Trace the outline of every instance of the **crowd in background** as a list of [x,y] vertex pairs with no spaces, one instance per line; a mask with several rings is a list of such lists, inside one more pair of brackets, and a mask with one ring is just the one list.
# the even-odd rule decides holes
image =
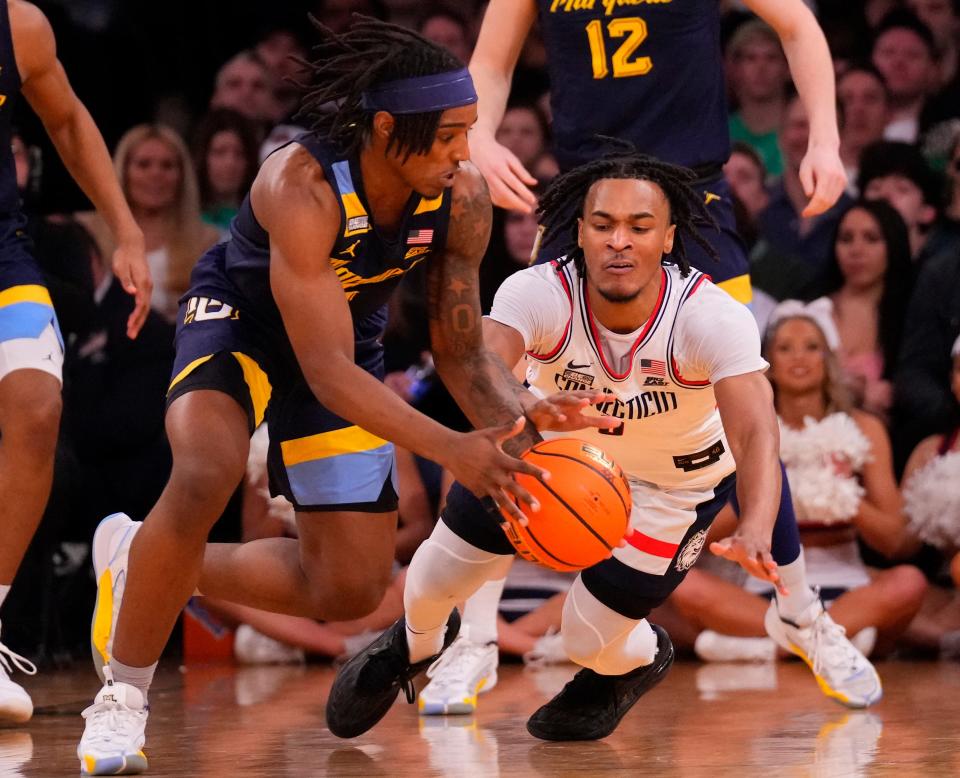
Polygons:
[[[735,192],[740,234],[749,249],[756,313],[785,430],[844,412],[855,421],[867,445],[842,476],[857,483],[859,497],[841,523],[869,566],[863,586],[882,580],[874,623],[892,647],[946,654],[960,646],[960,3],[955,0],[823,0],[810,3],[823,25],[835,62],[841,155],[850,180],[846,194],[827,212],[811,219],[800,215],[806,202],[798,169],[807,147],[808,123],[776,34],[735,2],[721,2],[733,152],[724,173]],[[484,10],[482,2],[422,2],[421,0],[329,0],[304,10],[289,24],[254,30],[252,24],[243,46],[224,58],[217,70],[193,67],[182,90],[135,96],[134,105],[153,104],[112,146],[115,170],[142,232],[154,281],[153,312],[139,339],[129,342],[123,326],[132,304],[112,276],[110,235],[97,214],[80,209],[67,214],[52,191],[57,172],[27,122],[13,141],[18,180],[38,258],[44,268],[67,344],[64,370],[64,415],[53,492],[39,535],[20,574],[48,588],[42,609],[30,606],[30,586],[16,586],[4,612],[10,644],[49,656],[69,655],[82,640],[91,597],[84,547],[99,519],[121,509],[140,520],[159,495],[171,467],[163,430],[164,398],[173,358],[172,338],[178,299],[187,289],[192,266],[206,248],[223,239],[263,157],[305,129],[297,120],[299,58],[310,58],[310,29],[303,22],[307,10],[335,30],[350,24],[350,12],[374,15],[414,28],[468,62]],[[392,302],[386,343],[387,383],[405,399],[449,426],[468,424],[431,370],[422,272],[410,273]],[[534,34],[521,52],[508,108],[496,136],[543,185],[559,172],[551,152],[549,90],[543,46]],[[433,464],[399,452],[401,534],[397,563],[405,563],[436,520],[448,478]],[[375,615],[352,625],[320,625],[231,611],[222,614],[331,657],[362,644],[369,630],[383,628],[399,614],[397,589]],[[537,231],[535,216],[496,209],[492,236],[481,270],[481,302],[486,310],[503,278],[528,264]],[[265,494],[262,448],[253,447],[250,477],[215,532],[225,539],[292,532],[288,511]],[[812,406],[796,399],[803,394],[787,361],[804,349],[824,356]],[[694,575],[679,591],[675,610],[697,625],[696,603],[708,603],[716,585]],[[785,300],[818,301],[793,318],[812,320],[811,332],[789,332],[778,304]],[[517,654],[530,653],[537,635],[504,633]],[[540,576],[547,604],[562,590],[551,575]],[[248,658],[277,656],[248,638]],[[805,527],[805,542],[826,530],[814,520]],[[206,93],[206,109],[194,108],[200,90]],[[814,489],[795,485],[799,502]]]

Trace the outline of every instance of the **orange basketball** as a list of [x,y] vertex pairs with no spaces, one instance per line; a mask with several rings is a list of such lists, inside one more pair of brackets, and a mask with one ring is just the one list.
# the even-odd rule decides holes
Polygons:
[[516,479],[540,504],[540,511],[535,513],[521,501],[517,503],[530,520],[525,528],[515,519],[503,512],[508,522],[504,530],[521,557],[558,571],[577,571],[591,566],[605,559],[627,533],[632,503],[630,489],[622,470],[604,451],[589,443],[573,438],[558,438],[538,443],[522,456],[524,460],[550,471],[552,477],[545,483],[532,476],[516,474]]

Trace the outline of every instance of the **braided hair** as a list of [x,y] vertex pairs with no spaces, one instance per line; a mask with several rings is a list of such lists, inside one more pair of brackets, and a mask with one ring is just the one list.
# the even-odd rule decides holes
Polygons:
[[[446,50],[408,29],[355,13],[350,28],[339,35],[311,15],[310,20],[321,34],[323,40],[312,49],[312,61],[299,61],[310,77],[310,85],[299,84],[305,90],[296,119],[304,120],[310,129],[331,139],[344,154],[353,154],[359,151],[371,133],[374,113],[362,107],[362,92],[388,81],[447,72],[464,67],[457,58]],[[433,144],[442,111],[396,115],[394,129],[387,147],[388,154],[394,146],[405,161],[413,154],[426,154]]]
[[702,235],[698,227],[703,225],[718,229],[718,225],[706,208],[703,194],[694,189],[696,174],[690,169],[670,164],[637,152],[631,144],[611,138],[602,138],[621,148],[571,170],[555,179],[541,198],[537,212],[543,232],[542,242],[546,244],[567,232],[566,238],[561,245],[562,251],[574,262],[581,273],[584,269],[583,250],[577,245],[577,228],[576,217],[582,216],[586,197],[593,184],[603,179],[631,179],[646,180],[656,184],[663,190],[670,207],[669,221],[677,226],[671,256],[685,277],[691,270],[686,256],[684,241],[689,236],[714,259],[719,258],[716,250]]

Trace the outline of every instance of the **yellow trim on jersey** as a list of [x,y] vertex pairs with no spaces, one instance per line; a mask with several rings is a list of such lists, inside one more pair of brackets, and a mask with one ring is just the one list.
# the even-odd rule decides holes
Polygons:
[[349,226],[351,219],[367,216],[367,213],[360,201],[358,195],[354,192],[341,192],[340,195],[345,215],[345,224],[344,237],[349,237],[353,235],[365,233],[369,231],[369,221],[365,220],[361,228],[350,230]]
[[[426,259],[426,255],[416,258],[404,268],[390,268],[381,273],[369,278],[364,278],[351,271],[344,266],[334,267],[334,269],[340,281],[342,288],[346,291],[362,285],[376,284],[404,274],[421,262]],[[335,261],[331,259],[331,265],[333,266]]]
[[749,304],[752,300],[752,289],[749,274],[743,274],[719,283],[716,285],[725,291],[736,300],[744,304]]
[[434,211],[439,209],[442,203],[443,195],[441,195],[433,199],[421,198],[420,202],[414,212],[414,216]]
[[198,366],[211,359],[215,355],[211,354],[192,361],[177,374],[171,382],[168,388],[168,395],[174,386],[194,371]]
[[34,284],[25,284],[11,287],[0,292],[0,308],[19,303],[29,302],[32,303],[44,304],[52,307],[52,301],[48,291],[45,286]]
[[309,461],[372,450],[387,444],[387,441],[357,426],[351,426],[346,428],[281,442],[282,461],[288,467]]
[[249,390],[254,412],[254,426],[260,426],[272,393],[272,388],[266,373],[255,360],[240,352],[231,352],[240,364],[244,378]]

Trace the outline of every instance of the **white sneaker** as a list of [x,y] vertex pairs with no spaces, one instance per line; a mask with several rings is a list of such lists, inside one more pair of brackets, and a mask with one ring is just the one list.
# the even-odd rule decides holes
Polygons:
[[301,649],[274,639],[258,631],[248,624],[242,624],[236,630],[234,636],[234,656],[239,663],[252,665],[267,664],[298,664],[305,662],[305,652]]
[[784,620],[779,614],[776,600],[772,601],[765,617],[765,628],[776,643],[804,660],[812,670],[823,693],[852,708],[864,708],[880,700],[882,696],[882,685],[876,670],[866,657],[847,639],[844,628],[834,623],[817,596],[796,622]]
[[33,675],[37,674],[37,668],[33,663],[9,649],[4,644],[0,643],[0,724],[24,723],[32,717],[33,707],[32,700],[24,688],[10,679],[8,674],[13,671],[14,667],[28,675]]
[[431,679],[419,694],[418,704],[420,715],[470,714],[476,710],[478,693],[491,690],[497,684],[498,649],[496,644],[479,644],[471,642],[468,636],[462,632],[457,638],[431,666],[427,671],[427,677]]
[[773,662],[776,657],[776,645],[769,637],[741,637],[727,635],[710,630],[703,630],[697,637],[694,644],[694,651],[699,658],[706,662],[721,662],[766,663]]
[[108,671],[106,683],[95,698],[94,703],[81,713],[86,722],[85,730],[77,749],[82,775],[122,775],[139,774],[146,771],[148,766],[147,758],[143,751],[148,710],[141,693],[136,687],[122,683],[114,683]]
[[111,657],[116,623],[126,582],[129,549],[134,536],[142,525],[122,513],[115,513],[101,521],[95,532],[92,547],[92,558],[97,585],[97,598],[91,625],[91,652],[95,668],[101,681],[106,681],[103,669]]

